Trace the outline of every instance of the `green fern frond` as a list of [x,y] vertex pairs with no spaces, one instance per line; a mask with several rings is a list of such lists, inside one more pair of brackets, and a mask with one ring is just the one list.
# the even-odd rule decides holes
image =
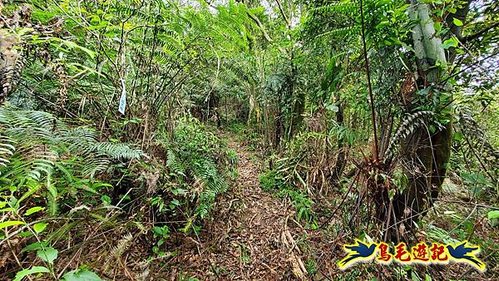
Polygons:
[[41,159],[36,159],[31,161],[31,166],[28,172],[28,176],[38,181],[41,181],[44,177],[49,175],[52,174],[53,169],[54,165],[54,162],[47,159],[39,158]]
[[16,149],[14,145],[14,141],[7,136],[1,135],[0,136],[0,166],[2,166],[6,167],[8,163],[10,163],[9,159],[14,153]]
[[435,116],[434,112],[428,111],[421,111],[416,113],[408,114],[399,126],[395,134],[392,138],[386,150],[385,155],[385,159],[390,160],[395,153],[397,143],[398,144],[409,136],[418,128],[425,126],[427,119]]
[[89,147],[92,148],[94,153],[100,155],[104,155],[114,160],[122,160],[135,159],[139,159],[143,154],[141,150],[133,149],[129,145],[122,143],[98,142],[89,145]]
[[359,27],[355,26],[348,26],[346,27],[333,29],[325,32],[318,35],[318,37],[323,37],[325,36],[337,38],[344,38],[350,36],[359,35],[360,31]]
[[6,127],[15,128],[22,128],[45,129],[50,129],[55,119],[51,114],[45,112],[37,111],[18,110],[12,107],[7,106],[0,108],[0,123],[4,123]]
[[181,175],[185,176],[185,168],[178,160],[175,154],[172,150],[168,150],[167,153],[167,167],[169,168],[170,172],[174,174]]
[[81,172],[84,176],[88,176],[92,178],[97,174],[106,171],[109,167],[112,162],[109,158],[101,156],[95,156],[82,160],[81,166],[82,166]]
[[358,12],[359,8],[358,4],[354,2],[349,0],[344,0],[346,1],[340,1],[321,6],[315,8],[311,10],[314,12],[324,13],[331,14],[337,13],[346,14],[354,14]]
[[87,127],[78,127],[72,128],[49,113],[38,111],[21,110],[8,106],[2,106],[0,110],[0,165],[9,168],[9,158],[15,157],[21,160],[16,169],[11,171],[20,172],[38,181],[51,174],[54,168],[55,163],[62,161],[58,155],[69,154],[82,160],[80,171],[82,175],[91,177],[100,172],[106,171],[114,161],[123,161],[140,158],[144,155],[142,151],[123,143],[98,142],[95,130]]
[[179,183],[186,187],[190,185],[190,203],[195,203],[194,216],[198,218],[205,218],[213,207],[216,197],[228,190],[228,184],[226,180],[227,172],[224,165],[229,162],[227,149],[219,138],[209,131],[198,121],[186,118],[179,120],[174,132],[173,137],[167,144],[167,165],[172,181]]
[[59,136],[60,141],[70,143],[76,148],[78,143],[83,142],[83,143],[88,142],[96,142],[96,135],[95,130],[87,127],[80,127],[70,128],[61,126],[58,131],[59,133],[58,138]]

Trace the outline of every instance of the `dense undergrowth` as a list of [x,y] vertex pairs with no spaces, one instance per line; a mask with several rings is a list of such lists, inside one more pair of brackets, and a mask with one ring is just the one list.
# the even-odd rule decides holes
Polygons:
[[235,170],[237,162],[237,156],[234,151],[228,149],[227,144],[196,119],[187,118],[179,120],[174,129],[171,137],[164,137],[160,142],[166,154],[165,164],[164,168],[156,167],[152,170],[161,171],[156,183],[148,185],[147,190],[153,194],[164,194],[150,197],[151,206],[157,211],[159,216],[166,214],[166,221],[180,218],[187,221],[182,230],[187,233],[199,222],[208,216],[217,196],[227,191],[229,180],[238,176]]
[[[361,206],[364,184],[353,175],[344,178],[339,183],[324,175],[330,175],[334,165],[330,164],[321,166],[321,161],[317,157],[323,150],[316,143],[317,138],[306,137],[305,142],[298,136],[296,142],[289,143],[295,147],[271,158],[271,168],[260,175],[260,187],[276,196],[288,199],[296,210],[296,220],[309,230],[313,237],[316,230],[335,241],[347,241],[344,237],[356,236],[369,241],[376,241],[375,232],[380,229],[378,225],[359,220],[369,214],[368,206]],[[470,170],[469,166],[461,171],[458,167],[450,169],[452,176],[444,184],[442,193],[436,205],[415,228],[414,233],[416,241],[441,241],[445,243],[457,243],[461,241],[468,241],[482,247],[481,256],[489,267],[488,276],[495,278],[499,256],[496,214],[497,196],[493,181],[487,178],[481,170]],[[431,280],[449,277],[455,280],[468,280],[463,276],[471,274],[472,278],[480,279],[479,275],[457,266],[444,269],[407,266],[400,266],[384,272],[384,277],[397,280],[409,276],[414,280]],[[298,246],[305,252],[308,270],[311,279],[322,275],[313,269],[326,266],[318,258],[314,247],[324,247],[316,245],[316,241],[310,241],[305,237]],[[366,265],[334,277],[340,280],[352,280],[361,276],[378,279],[380,268],[374,265]],[[452,159],[454,163],[461,163],[460,155],[457,151]],[[403,180],[403,176],[398,174],[399,180]]]
[[[335,241],[344,241],[344,237],[356,236],[369,241],[375,241],[382,234],[380,225],[374,220],[370,221],[366,218],[372,217],[370,206],[361,202],[370,202],[366,197],[369,193],[356,170],[359,164],[351,161],[341,164],[346,171],[340,181],[333,178],[338,159],[337,140],[341,130],[337,130],[337,134],[323,134],[315,132],[300,134],[287,144],[282,152],[273,155],[265,162],[268,169],[260,175],[260,187],[278,197],[289,199],[296,211],[296,220],[313,233],[317,231]],[[462,159],[469,149],[463,143],[462,127],[458,125],[455,129],[457,138],[451,162],[449,179],[444,182],[442,193],[437,204],[414,228],[414,241],[440,241],[453,244],[465,240],[482,247],[481,256],[490,267],[488,275],[492,278],[497,275],[496,271],[499,258],[497,227],[497,181],[489,174],[497,172],[494,164],[487,161],[494,159],[493,154],[480,160]],[[454,280],[461,280],[466,275],[472,274],[472,278],[480,280],[480,276],[468,269],[463,275],[463,268],[456,266],[447,269],[407,266],[400,266],[384,272],[384,278],[399,280],[409,276],[414,280],[437,280],[449,275]],[[305,237],[298,246],[305,251],[311,279],[321,276],[314,268],[327,266],[318,262],[317,252],[309,249],[319,246]],[[340,280],[352,280],[361,276],[377,279],[381,269],[373,265],[366,265],[345,274],[336,276]],[[402,187],[409,180],[401,173],[396,171],[392,175],[383,175]],[[345,145],[346,153],[359,154],[358,150],[352,149]],[[485,170],[480,169],[479,165],[487,165]],[[489,155],[485,148],[484,155]]]
[[[56,274],[53,265],[59,251],[52,246],[53,240],[52,236],[56,231],[54,222],[64,218],[71,220],[71,213],[82,208],[88,209],[102,207],[113,185],[106,183],[105,174],[111,174],[124,167],[126,161],[138,160],[144,155],[141,151],[122,143],[102,142],[97,140],[95,131],[88,127],[74,127],[46,112],[21,110],[4,105],[0,110],[0,133],[2,141],[0,177],[2,197],[0,202],[2,213],[1,228],[5,231],[2,235],[2,248],[5,253],[11,246],[22,247],[24,253],[35,252],[42,264],[17,272],[15,280],[20,280],[26,275],[41,272]],[[15,261],[19,267],[23,259],[14,254],[3,257],[2,271],[6,272],[5,277],[14,276],[9,272]],[[71,272],[63,277],[71,281]],[[102,204],[97,195],[102,196]]]
[[[121,223],[130,224],[130,216],[142,218],[134,221],[144,230],[144,235],[153,237],[149,245],[152,255],[165,255],[164,244],[171,232],[177,231],[187,233],[198,231],[211,209],[217,196],[228,190],[228,181],[236,176],[233,169],[237,161],[237,156],[227,148],[225,143],[198,121],[191,119],[179,119],[171,136],[166,135],[159,137],[157,149],[161,149],[165,158],[159,157],[151,158],[141,151],[123,143],[102,142],[95,139],[95,132],[87,126],[79,127],[72,126],[45,112],[21,110],[3,106],[0,110],[0,124],[2,140],[0,179],[2,186],[1,210],[2,216],[1,228],[5,230],[2,236],[2,248],[5,254],[11,246],[21,250],[19,254],[3,255],[2,265],[3,277],[11,277],[20,280],[25,276],[41,273],[47,273],[65,280],[88,280],[96,276],[85,267],[79,270],[66,272],[55,266],[63,236],[83,231],[74,224],[100,223],[106,229],[112,229]],[[15,270],[24,266],[27,270]]]

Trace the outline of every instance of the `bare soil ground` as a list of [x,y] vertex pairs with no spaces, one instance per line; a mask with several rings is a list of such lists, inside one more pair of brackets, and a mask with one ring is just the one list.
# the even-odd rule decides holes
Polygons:
[[[68,233],[61,227],[64,244],[57,245],[60,257],[55,264],[57,278],[68,270],[85,267],[94,271],[106,280],[176,280],[184,281],[199,280],[372,280],[373,276],[380,280],[408,280],[399,266],[382,266],[374,264],[361,264],[344,272],[339,270],[335,263],[344,256],[341,244],[351,242],[347,231],[307,230],[296,222],[294,208],[288,200],[279,198],[261,189],[258,178],[262,168],[262,162],[250,148],[233,137],[228,137],[230,147],[238,153],[238,176],[229,190],[218,198],[214,207],[211,220],[206,221],[198,235],[175,232],[168,240],[167,252],[164,257],[151,254],[150,246],[154,238],[136,224],[141,218],[131,218],[127,224],[116,223],[112,218],[95,220],[89,219],[68,227]],[[446,190],[436,207],[426,219],[455,236],[457,231],[456,222],[449,220],[449,211],[457,210],[470,217],[475,214],[479,223],[474,225],[475,235],[497,241],[497,233],[482,221],[485,214],[478,214],[476,208],[468,208],[462,204],[448,204],[460,193],[455,190]],[[464,265],[453,264],[443,267],[419,268],[420,276],[428,274],[435,280],[447,280],[453,275],[458,280],[497,280],[496,244],[490,248],[490,242],[483,250],[483,258],[489,268],[485,274],[481,274]],[[19,241],[19,245],[10,245],[12,252],[5,252],[0,262],[0,269],[10,274],[17,271],[13,266],[2,267],[3,262],[15,264],[14,260],[35,260],[33,252],[29,258],[26,253],[14,258],[23,246]],[[341,224],[337,217],[325,227]],[[440,241],[444,238],[430,236],[426,239]],[[395,267],[402,273],[395,274]],[[0,280],[9,280],[1,275]],[[49,276],[44,276],[49,280],[54,280]]]
[[[219,197],[213,209],[211,220],[206,221],[198,235],[174,232],[167,242],[167,251],[164,256],[157,256],[151,253],[150,246],[154,238],[147,234],[139,224],[140,218],[130,218],[127,223],[117,223],[111,218],[81,218],[77,224],[61,224],[59,236],[66,238],[56,245],[59,250],[59,256],[54,267],[56,271],[54,276],[45,275],[41,280],[51,280],[55,277],[60,278],[64,272],[78,268],[88,268],[95,272],[105,280],[308,280],[309,276],[304,261],[310,253],[303,252],[303,245],[314,240],[320,244],[325,240],[319,233],[305,229],[295,221],[295,212],[290,202],[262,190],[259,185],[259,177],[262,161],[245,145],[229,137],[229,146],[238,153],[238,176],[228,191]],[[13,256],[10,265],[2,268],[6,276],[17,272]],[[16,258],[28,261],[36,260],[33,253],[24,253]],[[329,263],[334,259],[328,254],[316,259]],[[25,243],[12,245],[19,253]],[[317,247],[312,248],[324,249],[324,245]],[[0,273],[0,280],[6,280]],[[320,262],[322,268],[324,263]]]
[[220,197],[215,208],[214,219],[204,227],[197,240],[193,240],[181,249],[181,253],[170,262],[171,278],[178,278],[178,276],[195,277],[201,280],[276,280],[305,279],[306,269],[300,257],[301,253],[295,241],[301,235],[303,230],[293,222],[294,210],[290,205],[266,192],[262,191],[259,185],[258,178],[260,167],[247,147],[233,141],[228,145],[237,152],[239,157],[238,166],[239,177],[231,190]]

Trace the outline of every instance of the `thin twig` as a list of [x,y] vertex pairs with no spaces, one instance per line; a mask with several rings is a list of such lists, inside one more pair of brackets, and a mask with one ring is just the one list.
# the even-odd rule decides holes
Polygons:
[[363,2],[364,1],[360,0],[361,25],[362,25],[361,29],[363,48],[363,54],[365,61],[365,67],[367,78],[369,97],[370,99],[371,117],[373,125],[374,135],[374,158],[376,163],[380,162],[379,161],[378,143],[377,132],[377,128],[376,117],[375,112],[374,97],[372,89],[370,73],[369,59],[368,59],[366,43],[365,32],[364,12],[363,9]]

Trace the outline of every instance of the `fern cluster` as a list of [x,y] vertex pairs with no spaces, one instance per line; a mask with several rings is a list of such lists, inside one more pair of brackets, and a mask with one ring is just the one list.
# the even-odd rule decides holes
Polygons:
[[[71,127],[49,113],[40,111],[21,110],[8,106],[2,106],[0,110],[0,166],[0,175],[8,176],[10,174],[24,174],[38,181],[42,180],[43,176],[50,175],[57,163],[71,163],[74,174],[84,177],[94,177],[97,173],[105,171],[113,161],[121,161],[133,159],[139,159],[142,155],[141,151],[122,143],[102,142],[98,141],[96,132],[90,127]],[[10,165],[17,160],[21,161],[20,165]]]
[[206,129],[200,122],[195,119],[181,119],[177,123],[172,136],[166,143],[167,165],[169,175],[167,181],[172,196],[177,204],[173,207],[180,207],[183,213],[188,215],[191,222],[196,218],[205,218],[209,213],[218,195],[224,192],[228,189],[228,184],[227,179],[231,164],[230,153],[225,144],[217,137]]
[[409,136],[418,128],[426,126],[428,118],[434,117],[434,113],[430,111],[421,111],[409,114],[402,120],[395,134],[392,138],[385,152],[385,161],[387,162],[391,160],[396,153],[397,145],[404,141]]
[[[354,1],[336,1],[330,2],[324,3],[326,4],[319,3],[312,9],[306,25],[310,33],[316,33],[310,35],[332,38],[341,38],[345,39],[354,38],[360,34],[359,26],[357,26],[354,20],[359,10],[359,5]],[[320,28],[321,32],[316,34],[317,30],[316,26],[319,24],[323,24],[326,28]]]
[[[6,241],[11,238],[18,238],[17,231],[27,241],[34,236],[38,242],[31,245],[51,242],[50,238],[41,233],[48,228],[50,217],[65,213],[62,206],[74,206],[80,198],[84,197],[86,204],[92,204],[94,195],[99,193],[100,188],[111,186],[93,178],[97,174],[108,170],[121,161],[141,158],[143,152],[128,145],[120,143],[100,142],[95,131],[88,127],[73,127],[49,113],[41,111],[22,110],[8,105],[0,107],[0,207],[3,215],[0,222],[3,226],[0,232],[0,242]],[[51,264],[57,257],[57,250],[52,247],[44,246],[36,252],[41,259]],[[51,260],[38,253],[51,250],[53,254]],[[85,205],[80,205],[72,210],[90,208]],[[121,241],[115,252],[122,252]],[[13,226],[8,232],[4,226]],[[76,193],[81,190],[87,191],[84,193]],[[22,270],[17,275],[23,275]]]
[[485,159],[490,159],[496,162],[499,158],[499,152],[489,141],[487,136],[478,123],[473,117],[472,113],[468,110],[464,109],[459,112],[459,121],[458,126],[460,130],[470,141],[470,145],[475,144],[478,151],[483,155]]

